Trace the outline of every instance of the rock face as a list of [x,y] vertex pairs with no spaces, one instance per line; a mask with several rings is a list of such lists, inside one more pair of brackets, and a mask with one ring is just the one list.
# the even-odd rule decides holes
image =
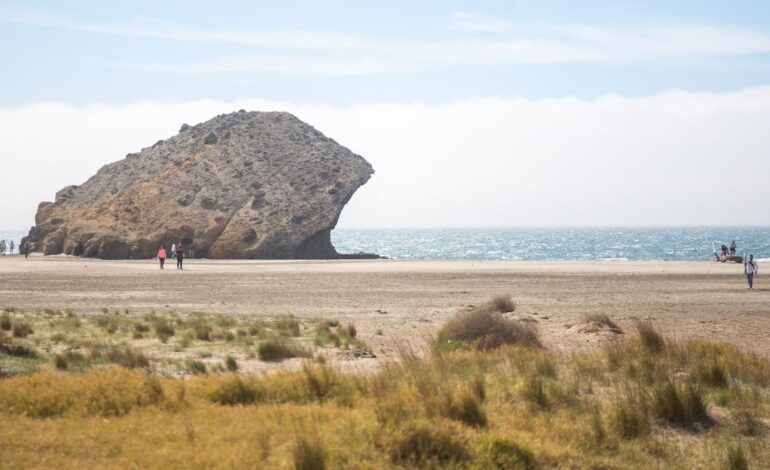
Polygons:
[[55,202],[41,202],[27,240],[45,254],[74,253],[79,241],[85,256],[107,259],[152,258],[162,244],[168,250],[173,242],[194,247],[196,256],[214,258],[259,258],[278,259],[301,258],[334,258],[339,256],[330,241],[330,231],[335,227],[341,211],[357,189],[374,173],[368,162],[287,112],[240,112],[218,116],[204,123],[193,126],[183,125],[178,135],[103,167],[82,186],[68,186],[57,193]]

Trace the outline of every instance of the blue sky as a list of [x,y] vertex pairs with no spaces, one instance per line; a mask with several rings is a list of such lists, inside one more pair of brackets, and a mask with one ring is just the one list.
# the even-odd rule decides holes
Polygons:
[[166,2],[42,1],[0,1],[0,162],[35,169],[24,178],[16,172],[0,171],[0,229],[32,226],[36,205],[66,185],[82,183],[103,165],[176,133],[183,122],[193,124],[237,109],[289,111],[368,159],[377,173],[347,205],[339,224],[346,227],[420,227],[668,225],[769,225],[770,125],[770,2],[744,1],[400,1]]
[[742,1],[547,2],[525,1],[410,1],[364,2],[345,1],[229,2],[170,1],[99,2],[95,1],[3,2],[0,10],[0,48],[5,72],[0,77],[0,104],[13,105],[42,101],[89,102],[125,102],[144,99],[259,98],[329,104],[346,104],[376,101],[440,102],[471,96],[577,97],[590,98],[611,92],[634,97],[672,89],[720,91],[765,84],[770,76],[770,2]]

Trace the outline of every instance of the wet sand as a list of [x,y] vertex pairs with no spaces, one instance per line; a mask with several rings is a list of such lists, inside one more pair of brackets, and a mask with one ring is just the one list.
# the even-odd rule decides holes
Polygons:
[[187,260],[184,272],[177,271],[171,259],[162,272],[155,261],[103,261],[60,256],[44,257],[36,254],[27,260],[18,256],[0,257],[0,305],[27,308],[73,309],[78,313],[96,313],[104,307],[141,312],[174,310],[264,316],[292,314],[304,318],[331,318],[356,324],[360,338],[373,347],[383,361],[393,356],[396,345],[406,340],[419,343],[462,307],[480,303],[498,294],[510,293],[518,306],[513,316],[535,323],[547,348],[567,352],[592,347],[608,339],[606,334],[585,334],[572,327],[586,313],[606,313],[628,332],[635,319],[651,319],[665,334],[678,339],[700,338],[726,341],[768,357],[770,350],[770,285],[760,268],[754,291],[748,293],[742,265],[705,262],[518,262],[368,260],[364,261],[249,261]]

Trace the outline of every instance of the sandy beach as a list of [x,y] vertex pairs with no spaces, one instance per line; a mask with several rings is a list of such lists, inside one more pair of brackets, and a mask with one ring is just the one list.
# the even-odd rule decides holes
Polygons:
[[606,333],[584,333],[573,327],[585,313],[604,313],[628,330],[636,319],[649,319],[668,336],[680,339],[698,338],[725,341],[767,357],[770,352],[770,320],[770,286],[766,286],[760,270],[753,293],[747,291],[742,265],[701,262],[494,262],[465,261],[251,261],[189,260],[181,273],[172,265],[162,272],[154,261],[105,261],[58,256],[50,257],[35,255],[26,260],[17,256],[0,258],[0,304],[28,309],[43,308],[71,309],[80,314],[96,313],[103,308],[128,309],[132,312],[203,311],[208,313],[249,315],[269,317],[292,314],[300,318],[333,318],[356,324],[360,337],[378,353],[378,362],[393,357],[395,345],[407,341],[418,345],[463,306],[481,303],[498,294],[511,294],[518,307],[512,316],[535,323],[547,348],[567,352],[593,347],[609,338]]

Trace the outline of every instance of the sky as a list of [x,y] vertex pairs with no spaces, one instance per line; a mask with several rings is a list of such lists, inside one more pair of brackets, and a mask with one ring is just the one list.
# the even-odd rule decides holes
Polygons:
[[82,183],[103,165],[175,134],[182,123],[194,124],[237,109],[289,111],[370,161],[377,172],[343,210],[340,227],[432,227],[769,225],[770,123],[770,2],[725,1],[418,1],[151,2],[43,1],[0,2],[0,229],[23,229],[33,225],[36,206],[66,185]]

